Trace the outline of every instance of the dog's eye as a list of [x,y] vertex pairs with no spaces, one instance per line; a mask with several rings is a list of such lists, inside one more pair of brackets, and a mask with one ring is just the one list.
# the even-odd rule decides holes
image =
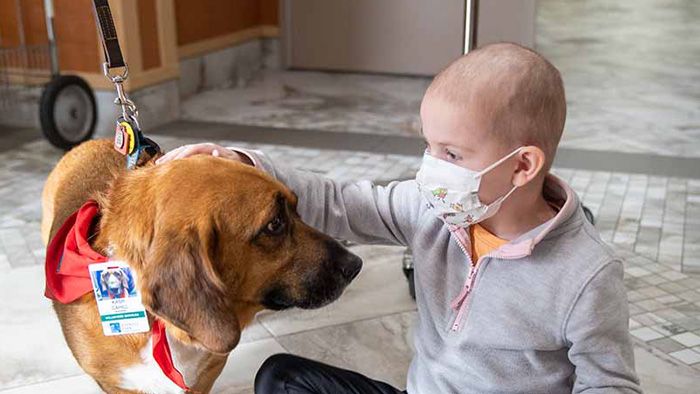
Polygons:
[[271,221],[267,224],[265,228],[265,232],[270,235],[279,235],[283,233],[285,229],[285,223],[281,216],[277,216]]

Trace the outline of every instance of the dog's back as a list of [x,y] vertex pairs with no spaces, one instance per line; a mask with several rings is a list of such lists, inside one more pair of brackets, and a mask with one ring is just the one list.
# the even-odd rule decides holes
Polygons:
[[71,214],[90,198],[106,190],[110,182],[121,172],[125,171],[125,158],[113,149],[111,140],[92,140],[79,145],[64,155],[49,175],[44,187],[42,197],[42,216],[41,231],[43,242],[47,244],[56,231]]

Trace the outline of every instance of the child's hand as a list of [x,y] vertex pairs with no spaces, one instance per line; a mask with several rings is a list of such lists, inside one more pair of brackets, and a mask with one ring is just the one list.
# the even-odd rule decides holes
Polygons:
[[199,154],[204,154],[227,159],[239,161],[246,164],[251,164],[247,158],[231,150],[213,143],[201,143],[197,144],[185,145],[170,151],[163,156],[156,160],[156,164],[161,164],[173,160],[181,159]]

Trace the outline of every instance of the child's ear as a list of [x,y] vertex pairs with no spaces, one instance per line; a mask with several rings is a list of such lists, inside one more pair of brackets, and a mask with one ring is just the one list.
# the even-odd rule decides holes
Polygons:
[[543,170],[546,160],[546,156],[542,149],[536,146],[524,146],[516,156],[518,159],[518,166],[513,178],[513,185],[515,186],[522,187],[537,177]]

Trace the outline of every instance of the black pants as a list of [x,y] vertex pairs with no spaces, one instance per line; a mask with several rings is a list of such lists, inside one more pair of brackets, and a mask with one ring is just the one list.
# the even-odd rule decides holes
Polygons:
[[358,373],[342,369],[301,357],[288,354],[277,354],[268,358],[258,370],[255,380],[255,394],[341,394],[345,393],[360,394],[395,394],[404,392],[380,381],[376,381]]

